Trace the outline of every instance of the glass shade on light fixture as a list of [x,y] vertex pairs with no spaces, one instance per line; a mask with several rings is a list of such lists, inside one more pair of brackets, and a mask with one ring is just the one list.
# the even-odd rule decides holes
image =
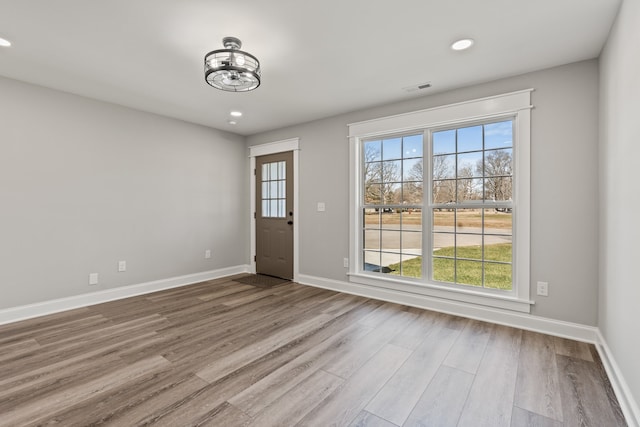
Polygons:
[[226,91],[239,92],[251,91],[259,86],[261,73],[259,60],[256,57],[246,52],[239,50],[242,44],[240,40],[234,37],[225,37],[223,40],[224,49],[215,50],[207,54],[204,59],[205,79],[208,84],[218,89]]

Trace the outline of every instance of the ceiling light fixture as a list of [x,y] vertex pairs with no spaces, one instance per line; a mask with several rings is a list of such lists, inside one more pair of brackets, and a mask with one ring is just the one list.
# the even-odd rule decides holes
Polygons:
[[11,46],[11,42],[5,39],[0,37],[0,46],[3,47],[9,47]]
[[464,50],[469,48],[474,44],[474,40],[472,39],[462,39],[456,41],[451,45],[451,49],[458,51]]
[[242,112],[238,111],[231,111],[230,114],[231,116],[236,117],[240,117],[242,116]]
[[205,79],[208,84],[220,90],[235,92],[243,92],[250,91],[257,88],[261,82],[261,76],[260,63],[256,57],[246,52],[239,50],[242,45],[241,41],[237,38],[233,37],[225,37],[223,40],[224,49],[215,50],[205,55],[204,61]]

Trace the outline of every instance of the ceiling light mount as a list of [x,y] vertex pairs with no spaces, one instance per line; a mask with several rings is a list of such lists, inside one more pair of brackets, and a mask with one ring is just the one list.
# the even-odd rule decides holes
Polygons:
[[241,50],[242,43],[237,37],[225,37],[223,40],[224,49],[220,49],[212,51],[205,55],[204,61],[205,79],[208,84],[220,90],[235,92],[243,92],[250,91],[257,88],[261,82],[261,75],[260,64],[257,58],[249,53]]

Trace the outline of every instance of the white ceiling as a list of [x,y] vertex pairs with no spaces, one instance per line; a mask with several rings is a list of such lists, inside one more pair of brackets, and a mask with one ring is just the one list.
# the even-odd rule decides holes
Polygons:
[[[0,75],[245,135],[350,111],[599,56],[621,0],[321,0],[0,0],[0,36],[10,40],[14,46],[0,49]],[[203,61],[205,53],[222,47],[223,36],[236,36],[243,41],[243,49],[260,58],[262,69],[262,86],[249,93],[228,93],[211,88],[204,82]],[[455,53],[448,46],[460,37],[472,37],[476,42],[471,50]],[[409,93],[401,88],[431,81],[433,88]],[[227,123],[232,108],[245,113],[236,126]]]

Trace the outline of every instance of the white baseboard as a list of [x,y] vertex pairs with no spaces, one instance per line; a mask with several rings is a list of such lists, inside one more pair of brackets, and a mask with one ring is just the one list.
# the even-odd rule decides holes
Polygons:
[[597,340],[597,328],[589,326],[531,315],[508,310],[465,303],[418,294],[359,284],[305,275],[299,275],[299,283],[303,284],[361,296],[450,314],[552,335],[595,344]]
[[613,388],[621,408],[629,427],[640,427],[640,410],[637,403],[634,399],[632,394],[608,345],[600,330],[597,328],[597,340],[596,347]]
[[63,311],[125,298],[158,291],[225,277],[242,273],[249,272],[249,265],[242,265],[186,275],[137,284],[104,290],[31,304],[15,307],[0,310],[0,325]]

